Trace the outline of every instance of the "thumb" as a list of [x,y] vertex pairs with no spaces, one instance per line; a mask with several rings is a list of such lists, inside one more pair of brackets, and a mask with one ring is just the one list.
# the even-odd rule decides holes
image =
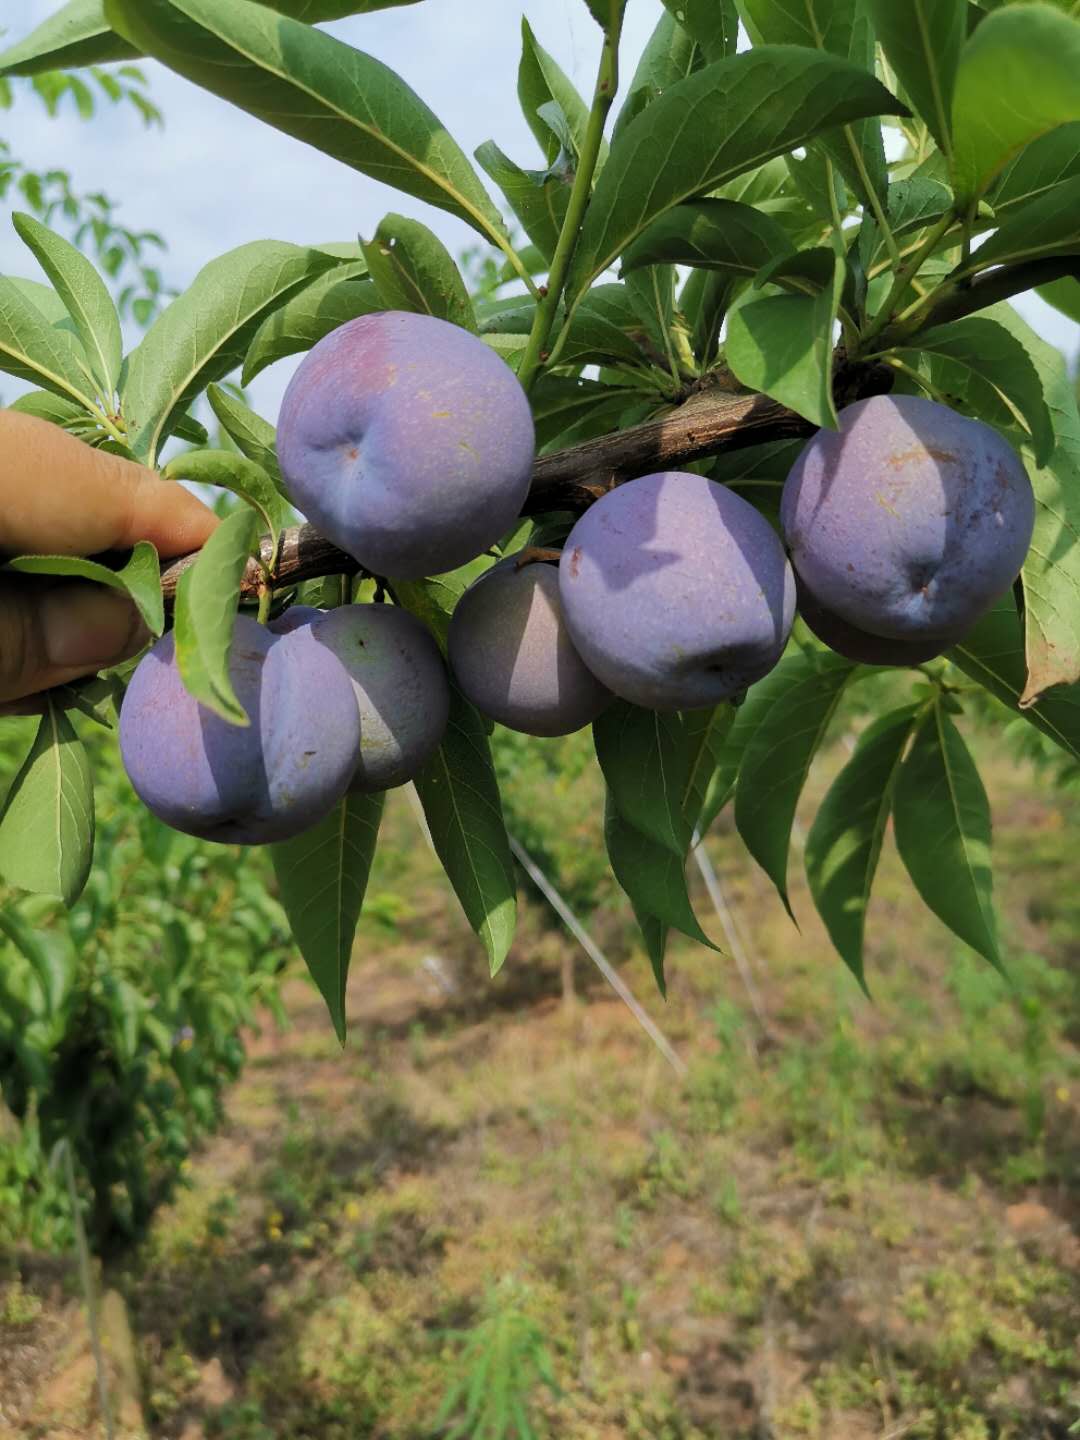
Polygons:
[[115,664],[136,654],[150,638],[137,610],[127,597],[106,587],[86,582],[61,583],[47,588],[15,582],[0,584],[0,704],[8,704]]

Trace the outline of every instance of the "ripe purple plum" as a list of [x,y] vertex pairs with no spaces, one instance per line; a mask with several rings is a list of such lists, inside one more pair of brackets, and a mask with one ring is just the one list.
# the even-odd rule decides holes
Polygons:
[[361,316],[332,331],[312,348],[291,380],[281,407],[277,436],[279,460],[292,500],[324,534],[372,573],[390,578],[413,579],[454,569],[481,554],[512,526],[528,493],[535,442],[530,405],[513,372],[484,342],[460,328],[430,316],[391,311]]
[[275,634],[286,634],[291,633],[323,617],[327,612],[313,606],[293,604],[266,627]]
[[431,633],[411,613],[391,605],[367,603],[343,606],[312,622],[311,631],[318,644],[337,658],[351,682],[360,733],[359,757],[349,789],[367,793],[398,787],[412,779],[440,745],[448,722],[450,694],[445,666]]
[[922,397],[877,396],[852,404],[841,411],[839,431],[820,431],[802,451],[785,484],[781,506],[782,527],[793,566],[813,599],[835,617],[869,634],[907,642],[942,637],[945,646],[967,630],[1012,586],[1032,540],[1035,498],[1019,455],[991,427]]
[[233,726],[197,702],[181,684],[172,632],[162,637],[140,661],[126,693],[119,722],[123,763],[136,791],[148,808],[168,825],[201,838],[227,843],[260,844],[291,838],[319,822],[343,796],[355,771],[360,744],[360,722],[349,679],[334,655],[316,641],[311,627],[278,636],[248,617],[239,616],[229,656],[229,673],[235,690],[251,721],[248,726]]
[[801,580],[796,576],[797,605],[799,613],[813,634],[837,654],[861,664],[900,667],[920,665],[942,654],[962,637],[925,637],[902,640],[885,638],[858,629],[822,607],[814,598]]
[[772,669],[781,656],[794,619],[795,581],[779,540],[768,522],[747,502],[718,483],[684,472],[659,472],[623,484],[589,507],[569,534],[560,563],[560,594],[567,628],[586,666],[614,693],[645,708],[672,710],[714,705],[741,692]]
[[448,648],[451,668],[464,694],[483,714],[512,729],[538,736],[565,735],[592,722],[613,699],[611,692],[588,670],[572,643],[562,616],[557,567],[544,561],[519,566],[517,557],[509,557],[491,568],[472,584],[457,604],[449,627]]

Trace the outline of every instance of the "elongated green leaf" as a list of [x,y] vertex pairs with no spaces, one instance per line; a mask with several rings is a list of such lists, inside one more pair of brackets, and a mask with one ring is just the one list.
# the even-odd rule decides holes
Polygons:
[[276,454],[276,435],[274,427],[233,394],[212,383],[206,393],[212,409],[223,429],[238,447],[241,453],[260,466],[271,478],[280,495],[285,495],[285,489]]
[[599,178],[574,258],[567,293],[571,302],[639,236],[653,220],[673,206],[719,186],[770,158],[795,148],[823,130],[867,115],[902,113],[903,107],[865,69],[833,56],[796,47],[766,46],[716,62],[673,86],[624,130]]
[[281,900],[295,939],[312,977],[327,1004],[338,1039],[344,1044],[346,1036],[345,992],[353,943],[375,851],[385,794],[349,794],[317,826],[293,839],[270,847]]
[[673,13],[665,12],[660,18],[642,53],[626,92],[626,97],[618,114],[611,138],[616,139],[625,126],[671,85],[699,68],[702,61],[700,49],[688,31],[678,21]]
[[622,255],[622,269],[625,274],[647,264],[670,263],[727,271],[749,279],[771,260],[792,250],[793,246],[782,226],[768,215],[747,204],[721,199],[705,199],[686,203],[669,210],[645,229]]
[[634,397],[634,392],[598,381],[545,374],[534,387],[531,396],[538,451],[558,447],[567,433],[573,433],[577,439],[587,438],[616,428],[616,422]]
[[683,820],[683,802],[687,787],[688,759],[685,729],[679,716],[650,711],[617,700],[593,723],[593,736],[598,760],[613,803],[625,822],[680,859],[685,857],[691,835]]
[[566,174],[555,169],[542,172],[519,168],[493,141],[487,141],[475,150],[475,158],[482,168],[500,188],[532,243],[540,250],[545,262],[551,262],[565,217],[571,189]]
[[892,802],[893,788],[918,710],[913,704],[880,717],[862,733],[853,755],[833,783],[818,810],[806,840],[805,865],[812,897],[836,948],[864,989],[863,946],[866,912]]
[[238,606],[241,579],[258,534],[257,514],[245,505],[227,515],[204,546],[194,564],[181,575],[176,594],[175,613],[176,657],[183,683],[195,699],[232,724],[247,725],[250,721],[234,692],[228,664]]
[[131,449],[141,459],[152,464],[178,416],[209,381],[221,379],[240,363],[263,319],[294,294],[337,263],[326,251],[307,250],[284,242],[258,241],[243,245],[210,262],[201,270],[189,288],[165,309],[128,359],[120,393]]
[[550,164],[559,153],[561,142],[548,122],[539,112],[543,106],[555,102],[565,117],[575,151],[581,151],[588,122],[588,107],[556,61],[539,43],[527,19],[522,17],[522,51],[518,74],[518,96],[522,111],[528,125]]
[[738,38],[738,13],[735,0],[662,0],[666,7],[696,41],[707,61],[717,60],[736,53]]
[[80,348],[71,333],[54,325],[43,311],[25,295],[23,286],[6,277],[0,277],[0,370],[76,402],[85,410],[93,409],[93,385],[86,371]]
[[94,832],[94,801],[92,777],[89,762],[82,744],[64,713],[46,697],[46,707],[31,749],[15,777],[0,816],[0,872],[7,883],[28,891],[56,896],[69,906],[75,902],[87,881],[93,854]]
[[1080,281],[1066,277],[1047,285],[1038,287],[1037,294],[1045,301],[1075,323],[1080,324]]
[[[753,44],[797,45],[826,52],[851,61],[871,74],[874,70],[874,36],[867,0],[737,0]],[[814,149],[836,166],[863,203],[885,202],[887,175],[880,125],[865,120],[843,125],[838,132],[824,134],[817,138]],[[826,196],[833,179],[826,166],[821,173],[822,184],[814,187]],[[832,208],[826,203],[822,216],[831,221]]]
[[91,262],[66,240],[29,215],[17,212],[13,218],[14,228],[39,261],[65,305],[79,334],[91,370],[103,397],[110,398],[117,388],[123,354],[123,345],[119,317],[106,285]]
[[47,70],[79,68],[138,57],[139,52],[113,32],[104,17],[103,0],[70,0],[22,40],[0,53],[0,73],[15,75],[33,75]]
[[385,9],[418,3],[418,0],[259,0],[262,4],[279,13],[310,24],[326,22]]
[[840,256],[834,257],[832,284],[816,295],[760,295],[752,290],[740,298],[729,313],[725,356],[735,376],[747,387],[769,395],[820,426],[835,428],[838,423],[832,393],[833,330],[844,284],[845,264]]
[[175,481],[183,480],[225,489],[238,496],[256,510],[270,534],[275,551],[283,528],[293,514],[291,506],[282,498],[269,475],[261,465],[245,457],[226,450],[186,451],[172,459],[162,472],[164,479]]
[[1040,377],[1051,417],[1056,444],[1044,467],[1039,467],[1032,456],[1024,454],[1036,499],[1035,531],[1022,573],[1028,675],[1020,703],[1030,705],[1052,686],[1071,684],[1080,679],[1080,527],[1080,412],[1063,356],[1033,331],[1011,306],[1000,305],[987,312],[1022,344]]
[[961,54],[953,98],[954,184],[959,198],[968,202],[978,197],[1012,157],[1025,146],[1060,125],[1080,120],[1080,23],[1045,4],[1010,5],[985,18],[968,39]]
[[435,849],[470,923],[486,948],[492,975],[500,969],[512,942],[516,921],[516,882],[487,735],[481,717],[454,687],[448,728],[443,743],[415,780]]
[[1080,121],[1058,127],[1024,147],[1004,169],[989,191],[989,199],[999,224],[1010,219],[1030,203],[1062,183],[1080,174]]
[[116,29],[145,52],[211,92],[369,176],[458,216],[490,239],[504,239],[503,221],[463,153],[438,119],[402,79],[382,63],[323,32],[271,12],[245,0],[106,0],[106,14]]
[[888,218],[894,236],[899,237],[936,223],[949,209],[953,202],[953,194],[948,184],[928,176],[913,176],[905,180],[897,181],[890,185],[888,195]]
[[[621,283],[595,286],[581,302],[568,322],[570,332],[561,343],[559,358],[561,364],[604,363],[623,360],[639,364],[644,356],[634,336],[642,328],[627,287]],[[489,333],[526,336],[531,328],[535,311],[534,303],[529,301],[512,310],[506,310],[491,318],[484,327]]]
[[609,792],[605,806],[605,841],[613,872],[621,887],[631,899],[638,914],[651,917],[662,925],[675,929],[710,948],[716,948],[702,929],[693,912],[688,893],[685,872],[685,854],[677,855],[625,821]]
[[740,834],[749,851],[773,881],[788,912],[792,915],[787,886],[787,867],[791,832],[799,799],[809,768],[856,667],[851,662],[834,655],[823,653],[798,657],[801,663],[786,668],[786,682],[748,740],[739,768],[735,794],[735,821]]
[[1020,703],[1027,681],[1023,627],[1012,594],[1002,599],[948,654],[949,660],[1011,710],[1050,738],[1067,754],[1080,762],[1080,685],[1057,685],[1040,696],[1035,702],[1022,707]]
[[325,274],[271,312],[254,333],[244,361],[242,382],[246,387],[263,370],[280,359],[309,349],[327,334],[353,319],[385,308],[373,282],[363,278],[343,278],[342,271],[353,269],[349,266]]
[[993,385],[1020,413],[1031,435],[1037,463],[1045,463],[1054,449],[1055,438],[1042,380],[1024,344],[998,322],[985,316],[971,316],[919,333],[918,347],[927,352],[944,356],[960,368],[969,370],[983,382]]
[[696,269],[691,271],[680,296],[679,307],[691,327],[691,341],[695,357],[704,369],[714,365],[722,328],[729,306],[747,282],[723,272]]
[[85,430],[90,431],[97,428],[93,419],[79,403],[48,391],[30,391],[19,397],[5,408],[42,419],[74,432]]
[[1023,260],[1058,254],[1080,253],[1080,173],[1027,203],[978,249],[970,269],[982,269],[994,265],[1018,263]]
[[952,103],[961,51],[967,32],[967,0],[873,0],[872,7],[878,38],[889,62],[941,151],[947,156],[951,155]]
[[894,798],[894,820],[897,848],[921,897],[946,925],[994,965],[1001,967],[992,895],[991,822],[987,797],[974,762],[957,728],[939,700],[930,708],[898,773]]
[[20,573],[84,579],[107,585],[128,595],[136,606],[152,634],[160,635],[164,628],[164,613],[160,579],[160,565],[157,551],[150,542],[138,542],[124,568],[115,571],[97,562],[79,557],[34,555],[18,557],[8,561],[5,568]]
[[462,276],[448,250],[430,230],[418,221],[390,213],[379,223],[373,240],[362,245],[370,274],[384,307],[426,314],[445,320],[475,333],[477,329],[476,315]]
[[723,780],[722,769],[726,743],[731,732],[737,712],[731,703],[726,702],[715,707],[685,712],[682,718],[685,727],[688,757],[688,770],[683,802],[683,818],[686,829],[693,835],[709,812]]

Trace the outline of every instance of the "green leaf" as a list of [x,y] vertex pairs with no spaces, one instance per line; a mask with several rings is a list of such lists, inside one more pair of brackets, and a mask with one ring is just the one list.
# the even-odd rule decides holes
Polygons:
[[845,261],[836,255],[831,285],[816,295],[760,295],[754,290],[739,298],[729,313],[725,356],[733,373],[748,388],[769,395],[821,427],[836,428],[838,423],[832,393],[833,329],[839,309],[845,274]]
[[543,375],[532,389],[531,397],[538,452],[555,447],[571,432],[577,440],[604,433],[616,428],[618,418],[637,396],[635,392],[598,381],[554,375]]
[[989,192],[988,197],[999,224],[1011,218],[1030,203],[1058,185],[1080,174],[1080,121],[1054,129],[1024,147],[1005,168]]
[[7,277],[0,277],[0,370],[78,403],[86,411],[94,410],[93,385],[87,372],[78,344],[69,332],[54,325],[49,318],[25,293],[25,283],[19,284]]
[[1040,696],[1035,702],[1022,707],[1020,701],[1027,683],[1027,675],[1023,627],[1011,592],[970,631],[958,645],[948,652],[948,659],[1012,711],[1046,735],[1075,760],[1080,761],[1080,685],[1057,685]]
[[487,141],[475,150],[475,158],[485,172],[499,186],[530,240],[540,250],[545,262],[549,263],[554,253],[565,217],[571,190],[571,186],[563,172],[553,169],[542,172],[522,169],[505,154],[494,141]]
[[954,203],[951,188],[943,182],[928,176],[913,176],[890,184],[888,194],[888,216],[891,230],[896,238],[927,227],[939,221]]
[[[633,364],[642,362],[643,354],[633,334],[641,332],[640,321],[626,286],[620,283],[595,286],[578,306],[569,321],[569,334],[561,343],[559,361],[561,365],[626,361]],[[527,336],[536,310],[531,300],[511,310],[503,311],[485,323],[485,329],[490,333]]]
[[650,343],[656,356],[665,358],[668,368],[675,373],[677,362],[672,358],[674,350],[673,338],[676,328],[675,299],[675,268],[671,265],[654,265],[636,271],[625,279],[625,289],[646,344]]
[[685,873],[685,855],[677,855],[625,821],[609,792],[605,804],[605,841],[613,872],[620,886],[630,898],[638,915],[651,917],[665,926],[675,929],[712,949],[716,948],[699,925],[689,898]]
[[28,214],[17,212],[13,217],[14,228],[39,261],[71,316],[83,345],[91,371],[104,398],[112,397],[117,387],[123,355],[123,345],[119,317],[108,290],[92,263],[67,241]]
[[1080,253],[1080,173],[1027,203],[979,247],[965,273],[1003,264],[1015,264],[1024,260],[1054,255]]
[[819,807],[806,841],[805,864],[812,897],[837,950],[864,990],[863,947],[866,912],[891,807],[895,780],[920,707],[911,705],[883,715],[862,732],[853,755],[833,783]]
[[255,412],[243,401],[215,384],[211,384],[205,392],[212,409],[222,427],[244,455],[260,466],[271,478],[280,495],[285,495],[285,489],[276,454],[276,436],[274,427]]
[[19,397],[6,408],[16,412],[31,415],[72,431],[92,431],[97,428],[93,419],[82,406],[74,401],[47,391],[30,391]]
[[659,20],[642,53],[612,131],[612,138],[616,139],[626,125],[672,84],[699,68],[701,61],[701,51],[689,33],[677,20],[673,13],[665,12]]
[[827,128],[868,115],[902,113],[903,107],[866,70],[836,57],[795,47],[766,46],[719,61],[673,85],[623,131],[599,177],[572,264],[566,292],[571,303],[659,216],[675,205],[713,189],[769,159],[797,147]]
[[736,707],[728,702],[715,707],[698,709],[683,713],[687,749],[688,771],[683,800],[683,820],[691,837],[696,829],[702,834],[702,822],[708,814],[710,823],[716,812],[711,810],[724,780],[723,771],[725,748],[737,714]]
[[[572,83],[552,56],[539,44],[527,19],[522,17],[522,52],[518,73],[518,96],[522,111],[528,125],[550,164],[555,160],[561,147],[561,142],[549,124],[539,112],[543,106],[555,101],[567,121],[576,153],[582,150],[589,114],[588,107]],[[607,153],[605,144],[601,154]]]
[[1045,4],[1011,5],[987,17],[968,39],[961,54],[953,98],[954,182],[959,200],[974,201],[1016,153],[1042,135],[1067,122],[1080,121],[1080,24]]
[[163,478],[172,481],[183,480],[224,489],[238,496],[257,511],[270,535],[275,554],[282,530],[292,517],[292,507],[282,498],[266,470],[256,462],[227,450],[186,451],[172,459],[162,472]]
[[237,613],[241,581],[258,534],[257,513],[243,505],[226,516],[203,547],[193,565],[182,573],[177,587],[175,607],[175,635],[177,663],[184,685],[196,700],[230,723],[244,726],[251,722],[235,694],[229,673],[228,663]]
[[79,557],[35,555],[17,557],[6,562],[5,568],[20,573],[84,579],[109,586],[129,595],[152,634],[160,635],[164,628],[163,600],[160,585],[160,565],[156,548],[149,542],[141,541],[135,546],[129,559],[121,569],[113,570],[97,562]]
[[371,277],[384,308],[432,315],[475,333],[478,327],[474,309],[458,267],[441,241],[421,222],[390,213],[379,223],[372,241],[362,244]]
[[774,699],[749,738],[739,768],[735,794],[735,821],[744,844],[775,885],[788,913],[793,916],[787,890],[787,867],[791,833],[798,801],[810,766],[856,667],[849,661],[827,652],[792,657],[792,663],[785,667],[783,687],[770,687]]
[[1075,323],[1080,324],[1080,281],[1067,277],[1038,288],[1036,293],[1046,302]]
[[45,20],[21,41],[0,53],[0,74],[31,75],[54,70],[66,70],[136,58],[139,52],[113,32],[104,17],[103,0],[70,0],[62,8]]
[[738,37],[738,13],[735,0],[663,0],[664,5],[697,42],[707,61],[719,60],[736,52]]
[[[835,55],[860,67],[870,74],[874,73],[875,41],[866,0],[738,0],[742,14],[754,45],[770,44],[802,46]],[[887,175],[881,129],[877,122],[845,123],[839,131],[818,136],[814,149],[837,166],[863,203],[886,203]],[[822,192],[826,194],[833,178],[827,165],[822,172]],[[823,216],[831,221],[832,209],[826,205]]]
[[[373,282],[365,278],[344,278],[342,271],[351,271],[354,267],[348,266],[329,272],[304,288],[267,316],[255,332],[244,360],[242,383],[246,387],[264,369],[281,359],[309,349],[328,334],[353,319],[385,308]],[[364,261],[362,274],[366,276],[368,267]]]
[[297,944],[311,974],[328,1007],[340,1043],[346,1043],[345,992],[352,949],[374,855],[385,795],[349,793],[322,822],[294,839],[270,846],[281,901]]
[[516,880],[501,807],[499,792],[483,720],[453,686],[450,718],[443,744],[415,779],[434,847],[470,924],[485,946],[492,975],[500,969],[512,942],[516,920]]
[[269,124],[365,174],[461,218],[495,243],[505,243],[504,223],[462,151],[426,104],[387,66],[329,35],[273,13],[246,0],[108,0],[105,11],[116,29],[162,63]]
[[1020,703],[1028,706],[1051,687],[1080,680],[1080,535],[1080,415],[1076,397],[1062,354],[1040,338],[1009,305],[998,305],[990,313],[1023,345],[1041,380],[1057,444],[1042,468],[1025,454],[1036,500],[1035,533],[1022,571],[1028,675]]
[[616,699],[593,724],[593,736],[598,760],[612,801],[624,822],[683,861],[691,837],[683,817],[683,803],[688,781],[688,759],[685,729],[679,715],[646,710]]
[[94,801],[92,775],[85,749],[64,713],[46,696],[46,708],[30,751],[16,775],[0,815],[0,873],[9,884],[28,891],[59,897],[68,907],[74,903],[86,883],[92,861],[94,837]]
[[1020,413],[1030,432],[1038,462],[1044,464],[1054,449],[1055,438],[1042,380],[1025,345],[1000,323],[985,316],[971,316],[918,334],[917,345],[922,351],[943,356],[982,381],[994,386]]
[[121,387],[122,410],[127,420],[129,445],[138,458],[151,465],[179,416],[209,382],[221,379],[240,363],[264,318],[337,262],[327,253],[276,241],[256,241],[241,246],[210,262],[200,271],[190,287],[164,310],[129,357]]
[[262,4],[279,13],[310,24],[326,22],[385,9],[418,3],[418,0],[259,0]]
[[873,0],[872,9],[878,37],[889,63],[899,78],[908,96],[945,156],[951,155],[952,102],[960,56],[967,34],[967,0]]
[[783,227],[770,216],[747,204],[721,199],[703,199],[676,206],[647,227],[622,255],[622,272],[627,273],[646,265],[670,263],[727,271],[749,279],[775,257],[791,252],[793,247]]
[[1000,969],[1000,961],[992,896],[991,823],[988,801],[974,760],[939,697],[930,708],[898,773],[894,797],[894,824],[897,847],[918,892],[931,910],[958,936]]
[[710,368],[715,362],[722,328],[729,306],[747,282],[721,272],[696,269],[691,271],[680,296],[680,309],[691,325],[691,340],[694,354],[702,368]]

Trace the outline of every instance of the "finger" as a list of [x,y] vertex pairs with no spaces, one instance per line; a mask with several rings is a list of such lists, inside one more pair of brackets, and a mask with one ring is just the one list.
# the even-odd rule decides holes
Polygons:
[[50,423],[11,410],[0,412],[0,549],[9,553],[54,553],[88,555],[112,549],[128,549],[141,539],[153,543],[161,555],[171,558],[202,547],[218,522],[213,512],[179,483],[162,481],[153,472],[130,461],[90,447]]
[[133,604],[120,592],[85,582],[67,582],[47,589],[10,583],[0,586],[0,705],[6,706],[130,658],[146,644],[150,635]]

